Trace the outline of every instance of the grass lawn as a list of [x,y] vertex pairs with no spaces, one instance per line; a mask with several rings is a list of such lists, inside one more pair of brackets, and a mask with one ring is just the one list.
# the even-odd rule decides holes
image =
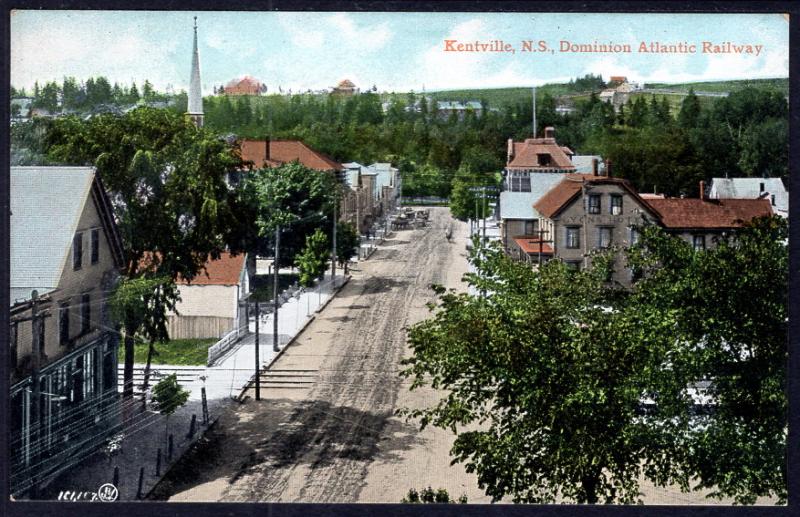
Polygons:
[[[205,365],[208,357],[207,352],[209,347],[218,341],[217,337],[207,339],[177,339],[164,343],[155,343],[152,360],[152,364],[166,364],[191,366],[198,365]],[[148,346],[144,343],[137,342],[135,346],[134,363],[146,363]],[[121,343],[119,350],[119,363],[124,364],[124,347]]]

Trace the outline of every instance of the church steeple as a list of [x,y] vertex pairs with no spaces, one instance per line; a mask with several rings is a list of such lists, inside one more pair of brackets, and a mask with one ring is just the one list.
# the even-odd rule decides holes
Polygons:
[[187,116],[194,122],[197,127],[202,127],[204,120],[203,106],[200,75],[200,71],[199,56],[197,38],[197,18],[195,15],[194,20],[194,35],[193,46],[192,65],[189,92],[188,95],[188,105]]

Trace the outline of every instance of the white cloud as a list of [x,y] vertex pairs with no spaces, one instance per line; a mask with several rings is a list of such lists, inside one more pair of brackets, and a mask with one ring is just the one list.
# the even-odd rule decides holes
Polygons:
[[336,13],[329,18],[328,22],[335,31],[335,38],[349,46],[358,46],[367,51],[375,51],[385,46],[392,38],[394,35],[387,22],[372,26],[366,23],[359,27],[348,13]]
[[98,25],[88,27],[81,23],[43,23],[34,29],[28,26],[21,30],[15,30],[12,17],[12,26],[10,59],[12,84],[29,87],[36,81],[60,80],[65,76],[75,76],[82,79],[92,76],[105,76],[112,82],[128,83],[133,79],[141,82],[146,78],[158,87],[169,81],[169,77],[165,77],[164,70],[175,70],[171,60],[178,43],[175,38],[148,39],[139,35],[135,26],[123,31],[113,31]]

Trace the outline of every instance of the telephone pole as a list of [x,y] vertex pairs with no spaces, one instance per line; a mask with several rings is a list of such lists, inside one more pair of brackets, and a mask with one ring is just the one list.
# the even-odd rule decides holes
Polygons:
[[259,332],[260,334],[259,325],[260,315],[259,302],[256,297],[255,304],[255,311],[256,315],[255,320],[255,393],[255,398],[258,402],[260,399],[260,345]]
[[274,270],[273,283],[273,303],[274,307],[273,312],[273,352],[279,352],[278,341],[278,314],[279,304],[278,300],[279,266],[280,227],[281,226],[277,226],[275,233],[275,245],[274,262],[273,266]]

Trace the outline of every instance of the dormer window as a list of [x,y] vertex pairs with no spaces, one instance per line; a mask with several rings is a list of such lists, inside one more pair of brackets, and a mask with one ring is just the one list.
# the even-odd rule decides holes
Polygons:
[[552,161],[551,155],[548,153],[537,153],[537,164],[540,166],[550,166]]

